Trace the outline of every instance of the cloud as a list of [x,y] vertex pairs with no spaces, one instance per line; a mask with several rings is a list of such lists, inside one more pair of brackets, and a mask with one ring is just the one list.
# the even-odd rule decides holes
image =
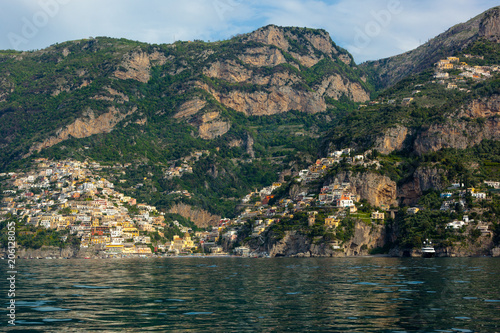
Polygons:
[[[200,39],[208,41],[227,39],[236,34],[249,32],[268,24],[321,28],[327,30],[337,44],[349,50],[358,62],[386,57],[407,51],[435,36],[455,24],[465,21],[491,7],[497,5],[496,0],[480,0],[476,1],[460,0],[385,0],[381,1],[365,0],[219,0],[196,0],[184,1],[162,0],[137,1],[133,0],[11,0],[0,14],[0,27],[4,34],[0,36],[0,49],[14,48],[24,50],[44,48],[54,43],[96,36],[124,38],[152,43],[170,43],[176,40],[187,40]],[[398,4],[401,10],[391,13],[390,7]],[[13,44],[12,36],[20,37]],[[30,24],[37,32],[29,31]]]

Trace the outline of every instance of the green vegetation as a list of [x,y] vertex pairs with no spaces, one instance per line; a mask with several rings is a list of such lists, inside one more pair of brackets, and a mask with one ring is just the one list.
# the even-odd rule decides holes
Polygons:
[[17,247],[24,248],[38,249],[44,246],[52,246],[61,248],[65,248],[69,247],[74,248],[79,248],[80,243],[80,239],[74,236],[69,234],[69,230],[57,231],[53,229],[47,229],[40,227],[34,227],[27,224],[25,220],[20,220],[10,215],[6,220],[0,222],[0,248],[7,248],[8,240],[8,231],[7,227],[9,223],[14,222],[16,223],[16,239]]

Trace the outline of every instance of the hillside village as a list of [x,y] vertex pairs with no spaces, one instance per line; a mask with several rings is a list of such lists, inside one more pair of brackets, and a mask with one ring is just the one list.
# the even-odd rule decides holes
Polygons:
[[[380,104],[399,105],[407,107],[413,102],[417,101],[419,97],[423,97],[431,91],[436,90],[436,86],[444,87],[448,91],[456,91],[467,94],[471,93],[472,86],[479,82],[497,77],[500,73],[500,64],[476,65],[469,65],[474,61],[483,61],[485,57],[467,54],[465,54],[460,57],[452,56],[440,60],[434,64],[432,74],[427,81],[411,85],[412,89],[409,94],[398,96],[389,96],[386,98],[378,98],[369,102],[371,106]],[[361,104],[358,108],[366,108],[368,104]]]
[[[113,184],[97,174],[106,167],[94,162],[67,160],[56,162],[37,158],[35,170],[24,173],[1,173],[0,178],[12,187],[4,190],[0,215],[1,220],[11,216],[17,217],[29,226],[50,230],[67,232],[80,240],[80,249],[94,249],[100,256],[115,257],[140,256],[164,253],[168,255],[191,255],[195,253],[217,255],[231,253],[241,255],[267,255],[267,253],[256,253],[241,240],[243,236],[247,242],[252,238],[261,239],[263,233],[285,218],[291,218],[299,212],[307,212],[309,228],[318,223],[316,217],[319,211],[327,212],[323,222],[326,229],[334,232],[344,218],[351,216],[369,224],[380,224],[395,213],[397,208],[382,205],[358,212],[363,205],[349,182],[343,182],[336,179],[333,183],[321,186],[319,192],[303,191],[290,198],[286,194],[277,199],[276,193],[287,184],[278,181],[272,185],[250,193],[242,199],[243,212],[233,219],[222,218],[217,225],[205,230],[195,230],[174,220],[166,221],[164,212],[159,212],[156,207],[137,202],[134,198],[115,191]],[[327,158],[319,159],[290,180],[304,188],[314,188],[307,185],[322,179],[334,165],[342,162],[354,165],[380,167],[378,160],[370,160],[369,154],[356,154],[349,148],[329,153]],[[467,193],[474,200],[487,200],[487,192],[472,188],[465,189],[462,184],[454,184],[440,195],[442,200],[441,211],[464,211]],[[462,219],[449,221],[447,227],[454,230],[462,230],[471,224],[484,235],[492,236],[488,223],[471,220],[466,214]],[[484,187],[500,189],[500,182],[485,181]],[[420,207],[408,207],[408,214],[418,214]],[[241,234],[249,222],[252,228],[250,234]],[[334,249],[341,250],[341,243],[333,242]],[[68,238],[61,235],[63,241]]]
[[[434,79],[438,79],[440,84],[445,84],[448,89],[457,89],[469,92],[469,90],[464,87],[459,87],[460,85],[466,83],[465,79],[482,80],[489,78],[496,72],[500,71],[499,65],[477,66],[471,66],[465,61],[461,61],[460,57],[447,57],[446,59],[442,59],[435,64],[436,70],[434,75]],[[464,60],[477,58],[482,60],[483,57],[468,55],[470,54],[464,54],[465,59]],[[451,73],[449,72],[456,69],[456,73]]]

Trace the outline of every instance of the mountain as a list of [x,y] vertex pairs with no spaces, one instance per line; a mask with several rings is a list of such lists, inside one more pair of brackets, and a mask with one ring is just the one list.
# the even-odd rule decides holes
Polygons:
[[479,40],[486,40],[497,44],[500,40],[500,7],[494,7],[464,23],[458,24],[452,27],[443,33],[417,48],[411,51],[395,56],[375,61],[371,61],[361,64],[360,67],[370,73],[370,77],[379,88],[384,88],[394,84],[409,75],[418,73],[430,67],[439,60],[447,55],[460,52],[471,46]]
[[[500,69],[499,6],[469,21],[454,27],[419,48],[402,55],[357,66],[349,53],[336,45],[324,30],[270,26],[222,42],[208,43],[197,41],[158,45],[102,37],[57,44],[43,50],[31,52],[1,51],[0,58],[0,171],[3,175],[0,187],[13,182],[4,171],[27,169],[39,158],[85,160],[97,174],[113,184],[118,192],[158,208],[172,218],[180,216],[202,227],[217,224],[221,217],[238,217],[226,240],[216,237],[227,248],[241,244],[276,255],[316,255],[359,254],[378,247],[396,251],[418,247],[427,236],[444,248],[466,243],[474,254],[488,253],[500,241],[500,198],[490,186],[500,182]],[[482,231],[471,226],[458,236],[446,223],[467,216],[481,221]],[[357,202],[358,213],[323,204],[319,197]],[[391,217],[378,224],[379,213],[379,209],[391,209]],[[10,198],[2,205],[11,210],[24,200],[20,196],[18,202]],[[472,197],[476,190],[484,198],[488,192],[489,201]],[[416,205],[422,214],[410,213],[408,206]],[[441,196],[452,187],[452,200]],[[479,237],[487,230],[493,237]],[[339,243],[345,252],[335,251]],[[475,246],[479,238],[485,246]]]
[[[138,168],[142,166],[155,175],[153,183],[143,194],[157,193],[158,198],[173,189],[199,190],[198,199],[210,195],[222,205],[224,199],[240,197],[253,187],[277,179],[276,173],[288,166],[288,162],[317,156],[317,137],[322,134],[337,111],[369,99],[370,89],[349,53],[336,45],[325,30],[279,27],[271,25],[248,34],[238,36],[226,41],[211,43],[197,41],[160,45],[152,45],[121,39],[99,38],[61,43],[40,51],[26,52],[0,51],[0,170],[22,165],[33,157],[60,157],[89,158],[110,163],[133,163]],[[165,175],[171,167],[178,167],[193,151],[210,150],[210,157],[202,159],[203,175],[171,179]],[[228,212],[217,210],[208,203],[203,206],[219,213]]]

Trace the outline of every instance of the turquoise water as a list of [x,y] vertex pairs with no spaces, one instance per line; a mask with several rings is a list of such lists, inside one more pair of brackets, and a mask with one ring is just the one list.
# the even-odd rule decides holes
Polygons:
[[0,310],[0,331],[65,332],[87,332],[92,331],[125,332],[172,331],[183,332],[283,332],[500,332],[500,260],[493,258],[438,258],[434,259],[358,258],[251,259],[239,258],[168,258],[162,259],[90,260],[21,260],[17,262],[16,301],[16,326],[7,326],[7,299],[6,260],[0,261],[0,298],[4,305]]

